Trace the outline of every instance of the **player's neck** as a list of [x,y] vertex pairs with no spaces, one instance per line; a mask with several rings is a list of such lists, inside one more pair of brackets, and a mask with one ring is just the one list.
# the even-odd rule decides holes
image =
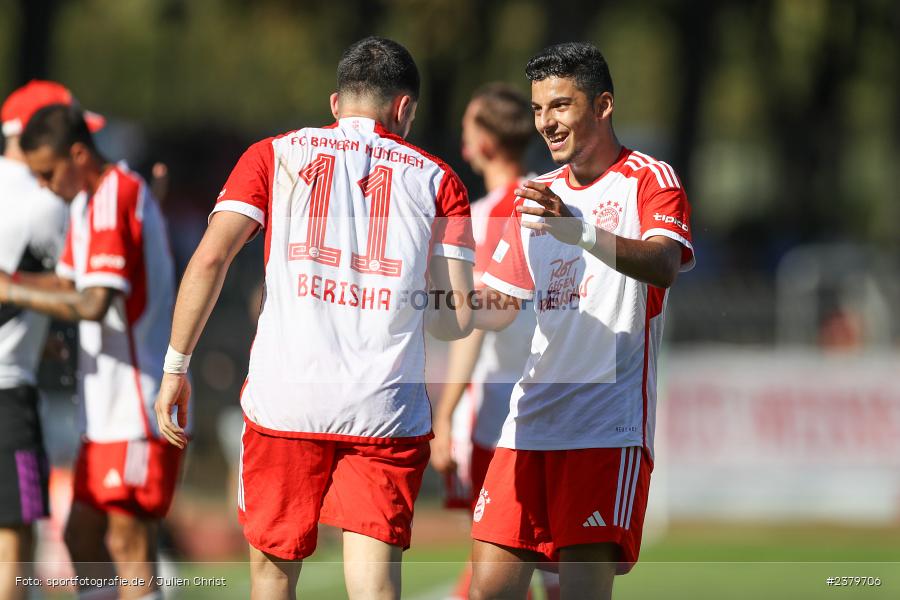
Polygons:
[[523,174],[522,166],[518,162],[505,160],[494,160],[484,166],[483,175],[486,190],[489,193],[506,186],[518,180]]
[[568,178],[570,183],[577,186],[588,185],[597,179],[615,163],[623,147],[614,136],[607,140],[601,142],[595,152],[581,160],[577,160],[569,163],[569,171]]
[[95,193],[100,183],[109,171],[114,165],[105,161],[101,156],[93,155],[89,163],[84,170],[84,174],[85,188],[91,196]]
[[25,156],[18,142],[19,138],[16,136],[14,137],[10,137],[6,139],[6,146],[3,155],[7,159],[23,163],[25,163]]
[[337,116],[338,120],[349,118],[364,118],[373,120],[392,133],[396,133],[389,126],[389,111],[384,109],[380,110],[364,104],[350,104],[341,107]]

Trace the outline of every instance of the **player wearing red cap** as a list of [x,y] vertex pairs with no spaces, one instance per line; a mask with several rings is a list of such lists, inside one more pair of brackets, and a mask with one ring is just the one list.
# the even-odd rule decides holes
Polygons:
[[[0,432],[0,477],[4,483],[0,490],[0,600],[24,597],[26,587],[14,585],[16,576],[28,576],[33,550],[33,522],[48,515],[48,464],[43,442],[37,406],[36,371],[49,321],[46,316],[7,304],[0,306]],[[0,162],[0,211],[4,215],[0,222],[0,272],[15,274],[21,279],[39,280],[41,274],[53,269],[64,243],[67,218],[66,205],[51,192],[42,188],[29,171],[19,144],[21,133],[34,113],[49,104],[73,104],[74,100],[70,91],[58,83],[47,81],[33,81],[10,94],[0,109],[5,146]],[[91,126],[98,130],[103,124],[103,118],[92,114]]]
[[174,291],[174,271],[162,216],[145,182],[123,165],[110,164],[99,154],[81,111],[70,105],[53,104],[38,111],[29,119],[19,142],[28,165],[39,181],[70,204],[70,223],[64,250],[56,269],[57,275],[43,278],[40,286],[11,282],[8,276],[0,274],[0,302],[42,312],[56,318],[79,322],[78,392],[81,402],[82,443],[76,465],[74,497],[65,536],[78,575],[101,578],[143,579],[149,585],[98,589],[83,585],[79,593],[92,597],[159,598],[155,575],[157,521],[165,514],[172,499],[181,451],[161,441],[151,415],[166,345]]

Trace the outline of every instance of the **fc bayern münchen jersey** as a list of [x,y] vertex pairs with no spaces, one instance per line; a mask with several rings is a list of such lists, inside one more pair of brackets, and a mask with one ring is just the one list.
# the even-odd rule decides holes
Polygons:
[[[526,370],[512,393],[510,410],[499,441],[500,447],[541,450],[643,446],[652,453],[656,402],[656,366],[668,292],[621,274],[581,248],[558,241],[552,235],[522,226],[521,220],[536,221],[541,218],[514,212],[482,282],[496,290],[527,301],[538,317]],[[640,239],[663,235],[682,244],[681,271],[692,269],[694,258],[689,221],[690,209],[683,189],[672,167],[644,154],[624,148],[614,164],[595,181],[581,188],[570,184],[568,165],[536,179],[549,185],[576,216],[625,238]]]
[[222,190],[214,211],[235,211],[256,220],[265,230],[265,293],[241,404],[249,425],[269,435],[378,443],[426,439],[431,434],[431,411],[425,387],[424,318],[428,302],[427,268],[432,255],[474,262],[474,249],[466,190],[448,165],[388,132],[371,119],[352,116],[325,128],[306,128],[255,143],[241,157]]
[[82,431],[88,440],[96,442],[120,441],[158,437],[159,433],[153,407],[157,394],[169,337],[174,297],[174,270],[163,217],[145,182],[122,164],[108,169],[92,196],[81,192],[70,206],[70,225],[64,250],[57,267],[58,276],[73,280],[78,291],[96,286],[119,291],[101,322],[81,321],[79,325],[78,391],[81,402]]

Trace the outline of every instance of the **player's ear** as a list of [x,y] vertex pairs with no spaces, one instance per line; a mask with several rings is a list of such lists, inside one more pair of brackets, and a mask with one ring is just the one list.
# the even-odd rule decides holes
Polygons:
[[394,117],[399,127],[401,135],[405,138],[409,131],[414,120],[417,106],[417,101],[412,98],[412,96],[403,94],[395,100],[395,110]]
[[499,151],[499,145],[496,139],[491,135],[482,135],[478,143],[480,154],[489,160],[495,158]]
[[91,152],[86,145],[80,142],[76,142],[69,148],[69,155],[76,166],[83,167],[88,164],[91,157]]
[[603,92],[594,98],[594,111],[597,118],[602,120],[610,118],[612,115],[614,107],[614,100],[613,95],[609,92]]
[[337,121],[339,117],[339,95],[336,91],[330,95],[330,105],[333,116]]

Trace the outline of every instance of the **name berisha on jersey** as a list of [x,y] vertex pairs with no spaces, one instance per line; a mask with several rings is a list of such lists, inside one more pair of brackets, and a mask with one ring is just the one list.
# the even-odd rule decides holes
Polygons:
[[305,298],[314,298],[318,301],[366,310],[390,310],[392,292],[390,288],[367,287],[346,281],[321,276],[302,273],[298,276],[297,296]]

